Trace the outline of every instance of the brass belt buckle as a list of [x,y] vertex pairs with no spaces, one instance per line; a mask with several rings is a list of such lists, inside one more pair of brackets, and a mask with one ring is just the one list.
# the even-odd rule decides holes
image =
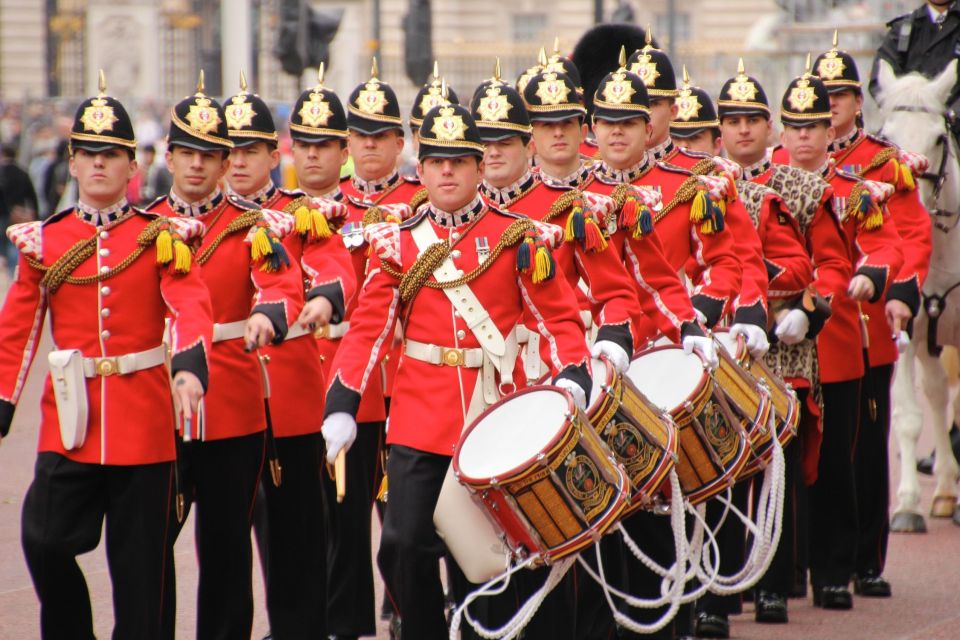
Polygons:
[[117,358],[113,357],[106,357],[102,358],[98,358],[96,362],[96,373],[100,376],[106,377],[119,373],[119,367]]
[[324,339],[329,338],[330,331],[329,324],[327,324],[317,328],[314,332],[314,337],[320,339]]
[[441,355],[441,363],[447,366],[463,366],[465,363],[465,352],[463,349],[455,348],[442,348]]

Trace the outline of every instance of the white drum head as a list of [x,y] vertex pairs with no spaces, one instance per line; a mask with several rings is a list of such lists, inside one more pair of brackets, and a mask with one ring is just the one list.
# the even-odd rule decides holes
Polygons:
[[716,339],[725,349],[731,357],[736,357],[738,346],[738,342],[736,338],[731,335],[728,331],[718,331],[713,334]]
[[488,411],[467,435],[460,446],[458,461],[460,473],[468,477],[478,479],[500,476],[519,467],[545,450],[564,424],[568,407],[567,399],[561,392],[550,389],[539,389],[517,395]]
[[660,350],[644,353],[632,362],[626,376],[655,405],[670,412],[684,403],[696,388],[703,375],[704,367],[702,360],[694,354],[685,354],[680,348]]

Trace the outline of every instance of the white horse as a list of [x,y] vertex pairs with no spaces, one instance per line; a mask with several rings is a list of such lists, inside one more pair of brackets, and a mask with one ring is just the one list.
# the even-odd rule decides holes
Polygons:
[[954,139],[949,130],[946,99],[957,79],[957,63],[955,59],[941,74],[931,80],[917,73],[897,77],[887,63],[881,62],[878,75],[883,135],[903,148],[922,154],[930,160],[930,170],[923,176],[916,176],[922,200],[931,214],[933,225],[933,250],[929,273],[923,288],[924,303],[914,321],[912,341],[897,363],[893,386],[892,424],[899,443],[901,472],[897,503],[891,523],[891,531],[926,532],[926,525],[919,509],[920,491],[916,468],[916,444],[922,428],[923,413],[915,393],[915,362],[919,361],[923,374],[924,389],[933,417],[936,458],[934,471],[937,481],[931,512],[931,517],[951,517],[956,507],[958,467],[949,442],[948,428],[960,413],[960,403],[954,404],[951,419],[947,416],[949,399],[947,377],[938,358],[928,351],[928,318],[936,316],[939,324],[937,335],[941,344],[960,345],[960,229],[960,166]]

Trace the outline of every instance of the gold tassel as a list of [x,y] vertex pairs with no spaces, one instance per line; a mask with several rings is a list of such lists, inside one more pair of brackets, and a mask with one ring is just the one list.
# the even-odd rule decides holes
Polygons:
[[310,211],[310,216],[312,224],[312,235],[318,239],[325,239],[331,237],[332,233],[329,227],[326,216],[316,209]]
[[188,245],[178,238],[173,241],[173,247],[175,258],[174,271],[181,273],[186,273],[190,271],[192,263],[192,254]]
[[535,268],[532,279],[534,283],[538,283],[550,278],[552,274],[552,259],[546,248],[542,246],[536,249]]
[[273,252],[273,249],[269,237],[265,228],[259,227],[254,233],[251,245],[251,253],[254,261],[258,261],[262,259]]
[[386,473],[384,473],[376,498],[376,501],[387,502],[388,492],[388,477]]
[[694,223],[698,223],[702,221],[706,214],[707,207],[706,196],[705,192],[701,190],[696,195],[691,203],[690,210],[690,220]]
[[883,224],[883,211],[878,207],[874,206],[865,220],[864,227],[867,230],[874,230],[881,227]]
[[169,230],[163,229],[158,234],[156,239],[157,259],[157,264],[168,264],[173,258],[173,239]]
[[301,235],[309,233],[311,229],[311,210],[302,204],[294,213],[295,219],[295,229],[297,233]]

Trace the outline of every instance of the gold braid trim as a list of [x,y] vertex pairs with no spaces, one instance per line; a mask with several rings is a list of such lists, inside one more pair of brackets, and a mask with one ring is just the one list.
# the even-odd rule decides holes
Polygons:
[[577,189],[573,189],[563,193],[561,196],[556,199],[546,215],[542,218],[542,222],[549,222],[554,218],[560,215],[570,208],[577,199],[583,199],[583,193]]
[[409,203],[411,210],[415,211],[418,207],[429,200],[429,195],[428,191],[426,187],[422,187],[422,188],[415,192]]
[[679,205],[690,201],[696,196],[700,186],[700,182],[697,176],[690,176],[683,182],[677,190],[673,198],[667,203],[663,207],[656,215],[654,219],[655,223],[659,222],[662,218],[674,208]]
[[260,220],[262,215],[260,210],[248,210],[243,213],[231,221],[215,238],[211,244],[201,251],[197,258],[198,264],[203,265],[209,260],[213,253],[227,236],[240,231],[245,231],[256,224]]
[[616,211],[619,211],[624,205],[628,193],[634,189],[633,184],[624,183],[620,183],[614,189],[610,196],[614,201],[616,207]]
[[711,158],[704,158],[697,162],[690,170],[694,174],[699,176],[702,175],[709,175],[713,173],[717,170],[717,167]]
[[362,225],[365,227],[375,224],[384,222],[384,217],[382,209],[379,206],[375,205],[367,208],[362,217]]
[[70,275],[86,260],[94,255],[97,243],[98,234],[84,240],[79,241],[62,254],[60,258],[48,267],[30,257],[25,255],[25,259],[30,266],[44,274],[41,283],[52,294],[64,283],[83,285],[105,280],[114,276],[127,268],[149,247],[154,243],[161,230],[161,226],[168,221],[164,218],[157,218],[152,221],[141,231],[136,240],[137,248],[116,266],[103,273],[97,273],[89,276],[75,277]]
[[305,206],[309,208],[309,198],[306,196],[298,196],[282,208],[282,212],[293,215],[300,206]]
[[441,282],[429,280],[430,276],[447,258],[452,248],[445,242],[437,242],[428,247],[417,259],[408,271],[401,273],[385,262],[381,265],[384,272],[400,280],[399,289],[402,304],[411,301],[424,286],[440,290],[461,286],[472,282],[489,268],[504,250],[521,242],[528,231],[536,229],[533,223],[530,219],[518,219],[507,227],[487,259],[468,273],[454,280]]
[[876,154],[872,159],[870,163],[857,174],[861,177],[865,176],[868,172],[882,167],[892,158],[898,157],[897,149],[888,146]]

